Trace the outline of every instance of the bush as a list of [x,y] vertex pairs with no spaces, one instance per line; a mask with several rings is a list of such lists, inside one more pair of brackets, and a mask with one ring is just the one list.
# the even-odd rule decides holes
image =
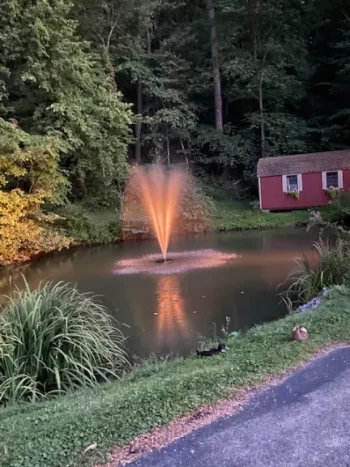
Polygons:
[[322,215],[321,221],[321,225],[324,225],[328,223],[332,223],[339,224],[347,228],[350,226],[350,192],[340,191],[337,197],[333,200],[331,205],[327,210],[323,210]]
[[102,244],[107,243],[112,243],[120,239],[121,235],[121,225],[119,213],[115,210],[95,212],[88,209],[84,206],[80,204],[71,204],[60,210],[59,213],[63,219],[61,225],[69,236],[79,243],[93,244],[98,243]]
[[69,285],[48,283],[31,292],[27,284],[23,291],[17,290],[0,314],[0,402],[25,401],[35,401],[47,396],[66,392],[77,387],[92,385],[99,381],[117,377],[126,363],[126,358],[123,343],[124,339],[122,333],[116,330],[106,309],[95,301],[90,295],[80,293]]
[[28,260],[32,255],[42,251],[49,251],[53,249],[59,249],[68,245],[70,241],[57,234],[52,236],[44,222],[42,226],[38,220],[42,213],[41,208],[44,203],[58,204],[63,202],[67,189],[67,182],[64,176],[59,170],[58,144],[56,140],[44,137],[30,135],[12,125],[5,122],[0,117],[0,265],[17,261]]
[[319,294],[324,287],[329,287],[335,285],[342,285],[347,283],[349,279],[350,257],[350,247],[348,242],[338,238],[332,246],[329,242],[321,239],[314,244],[318,263],[316,267],[313,266],[312,261],[306,256],[296,259],[296,267],[292,270],[287,279],[291,284],[287,290],[282,296],[291,310],[296,306],[307,303]]

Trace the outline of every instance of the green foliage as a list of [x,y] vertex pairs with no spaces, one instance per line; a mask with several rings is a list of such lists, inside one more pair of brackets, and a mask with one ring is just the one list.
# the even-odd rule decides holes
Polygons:
[[92,211],[81,205],[69,205],[59,211],[61,218],[60,224],[66,231],[68,236],[72,238],[77,242],[86,244],[111,243],[121,239],[121,227],[120,216],[117,211]]
[[303,211],[296,211],[285,213],[275,213],[263,212],[252,208],[249,201],[241,201],[226,200],[215,202],[216,210],[213,219],[213,229],[217,231],[242,230],[249,230],[284,227],[298,225],[296,226],[306,225],[308,221],[308,214]]
[[[10,0],[2,4],[0,20],[0,131],[0,150],[7,157],[7,151],[18,144],[23,155],[30,145],[36,148],[35,165],[26,175],[11,175],[8,187],[13,191],[16,177],[23,192],[12,192],[12,205],[17,214],[12,239],[24,231],[18,218],[28,220],[51,209],[54,203],[68,201],[86,207],[91,211],[113,211],[122,199],[129,167],[127,160],[133,149],[130,129],[133,123],[142,162],[158,159],[171,164],[185,161],[199,176],[222,176],[232,184],[238,198],[257,194],[256,165],[259,157],[348,147],[350,143],[349,120],[349,28],[350,4],[344,0],[329,2],[272,2],[265,0],[219,0],[215,2],[223,106],[224,132],[214,130],[213,79],[208,14],[205,1],[161,0],[62,0],[27,2],[23,0]],[[93,214],[84,211],[68,215],[64,227],[78,242],[94,242],[114,240],[114,224],[103,221],[100,228]],[[218,229],[266,227],[288,224],[293,216],[244,213],[240,219],[219,207],[217,217]],[[20,240],[15,249],[25,251],[19,258],[28,258],[32,250],[49,250],[68,245],[70,241],[55,230],[55,225],[41,222],[41,235],[36,228],[33,248],[22,248]],[[22,212],[23,194],[27,197],[38,169],[47,186],[52,183],[50,196],[38,204],[36,212]],[[14,118],[22,130],[4,124]],[[17,157],[16,166],[24,163]],[[3,249],[9,249],[11,238]],[[45,233],[45,243],[39,240]]]
[[[131,152],[130,125],[135,124],[135,137],[141,139],[141,161],[164,159],[169,163],[185,160],[210,175],[225,173],[235,180],[242,180],[249,189],[256,192],[256,163],[259,157],[346,147],[350,144],[349,121],[349,3],[344,0],[331,2],[277,2],[249,0],[216,0],[215,5],[224,116],[224,132],[214,131],[213,78],[210,45],[210,31],[206,2],[175,0],[90,0],[56,0],[49,2],[41,0],[29,5],[23,0],[10,0],[3,4],[0,21],[0,117],[8,119],[14,116],[28,133],[58,136],[60,144],[60,166],[69,173],[73,199],[95,208],[113,208],[121,197],[127,170],[127,151]],[[137,116],[133,118],[130,106]]]
[[319,211],[312,211],[309,222],[309,228],[316,226],[333,231],[335,230],[338,235],[345,238],[349,238],[350,216],[350,193],[345,191],[341,190],[336,198],[332,200],[331,205],[326,208]]
[[109,313],[89,295],[81,294],[75,289],[61,283],[55,285],[48,283],[32,292],[28,286],[22,291],[18,290],[0,312],[0,403],[11,403],[15,401],[28,401],[35,402],[45,397],[67,392],[82,386],[91,386],[97,382],[117,377],[127,362],[123,348],[123,335],[113,326]]
[[205,350],[210,348],[217,347],[221,343],[226,343],[230,337],[237,336],[241,333],[237,332],[230,333],[230,326],[231,318],[226,316],[225,322],[221,326],[220,332],[218,334],[216,323],[213,323],[213,331],[211,336],[203,336],[200,334],[198,334],[198,338],[197,349],[200,350]]
[[292,190],[294,191],[290,191],[286,193],[287,195],[288,196],[294,199],[299,199],[300,195],[300,192],[297,190]]
[[286,282],[291,283],[287,290],[282,296],[288,304],[290,309],[294,309],[298,305],[307,303],[319,294],[323,288],[328,288],[335,285],[340,285],[349,284],[350,262],[350,248],[349,243],[338,238],[334,245],[321,239],[314,246],[316,254],[316,258],[311,259],[306,256],[295,260],[296,266],[290,273]]
[[339,188],[329,188],[325,190],[327,194],[331,200],[335,200],[339,195],[340,191]]
[[0,187],[4,190],[10,191],[13,187],[20,188],[23,192],[31,194],[39,194],[47,202],[53,204],[63,204],[67,193],[68,184],[64,174],[59,169],[59,141],[55,138],[29,134],[0,118]]
[[185,185],[180,207],[181,211],[179,217],[180,231],[187,232],[202,232],[210,230],[210,221],[215,212],[215,204],[211,198],[204,191],[200,183],[198,183],[194,177],[188,175],[187,183]]
[[255,0],[231,2],[224,0],[218,2],[223,8],[222,21],[224,30],[223,35],[223,53],[226,59],[223,68],[224,76],[228,82],[228,94],[227,98],[230,102],[245,106],[245,125],[250,136],[255,139],[260,156],[272,156],[286,153],[303,152],[306,148],[306,126],[301,116],[296,116],[295,109],[300,103],[305,93],[304,82],[310,72],[310,67],[307,62],[306,29],[301,19],[307,12],[308,6],[284,1],[273,4],[267,1],[257,2]]
[[12,125],[5,122],[0,118],[0,265],[16,261],[28,259],[32,255],[42,251],[49,251],[53,249],[59,249],[69,244],[69,240],[50,228],[47,217],[43,216],[40,209],[44,203],[59,204],[63,202],[67,189],[67,182],[58,167],[57,141],[52,138],[30,135]]
[[332,113],[329,118],[334,130],[343,133],[343,141],[349,144],[350,140],[350,133],[349,129],[350,117],[350,94],[349,90],[350,74],[350,61],[349,57],[350,47],[350,17],[348,15],[341,24],[341,36],[336,44],[334,44],[334,55],[332,62],[337,68],[335,82],[331,84],[332,89],[339,100],[339,106],[335,113]]
[[[15,406],[0,410],[1,421],[0,430],[0,444],[2,467],[45,465],[56,467],[64,465],[90,466],[102,463],[109,451],[130,441],[140,434],[157,427],[165,425],[178,416],[225,397],[234,398],[239,394],[231,388],[241,388],[258,384],[268,380],[272,375],[283,374],[311,358],[316,352],[330,344],[349,341],[350,312],[349,289],[339,288],[332,292],[329,299],[317,309],[303,314],[303,323],[309,331],[309,339],[301,344],[290,341],[291,331],[295,324],[295,316],[289,316],[276,322],[257,327],[229,341],[229,351],[222,355],[208,359],[177,359],[170,362],[143,364],[119,382],[103,385],[90,390],[85,390],[33,406]],[[84,449],[92,443],[97,443],[97,449],[83,454]]]
[[88,43],[82,40],[76,35],[77,23],[70,18],[72,5],[69,0],[56,0],[50,3],[42,0],[29,5],[23,0],[12,0],[3,8],[0,26],[4,27],[3,37],[4,51],[0,59],[9,72],[3,79],[6,95],[3,101],[4,105],[3,116],[15,115],[22,127],[33,133],[53,135],[59,139],[63,167],[68,169],[73,188],[73,194],[77,197],[106,197],[106,190],[118,183],[122,183],[127,172],[126,158],[131,114],[129,105],[122,102],[121,94],[109,83],[97,56],[90,52]]
[[350,224],[350,192],[341,191],[334,201],[332,203],[332,212],[334,216],[332,220],[341,221],[345,223],[348,227]]

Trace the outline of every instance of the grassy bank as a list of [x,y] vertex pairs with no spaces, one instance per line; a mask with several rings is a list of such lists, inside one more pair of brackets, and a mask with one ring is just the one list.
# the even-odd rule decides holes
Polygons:
[[[44,466],[48,467],[69,466],[88,466],[104,459],[105,454],[114,447],[125,444],[136,436],[154,427],[167,424],[173,419],[206,403],[212,402],[227,396],[235,397],[232,387],[238,388],[262,382],[269,376],[283,372],[308,359],[318,350],[329,344],[349,340],[350,316],[350,290],[339,287],[319,309],[297,316],[289,316],[279,321],[253,329],[246,334],[233,339],[227,354],[209,359],[198,360],[194,358],[159,364],[148,364],[137,368],[120,382],[102,385],[95,389],[80,391],[48,402],[31,405],[10,407],[0,410],[0,466],[8,467]],[[289,341],[291,329],[296,321],[308,327],[310,339],[302,344]],[[94,442],[98,443],[97,450],[83,454],[84,448]]]
[[20,246],[12,249],[8,249],[5,256],[0,253],[0,268],[4,266],[27,261],[41,255],[52,252],[73,247],[113,243],[121,240],[121,224],[119,214],[116,210],[108,210],[92,211],[81,205],[69,205],[53,213],[42,215],[36,220],[37,225],[40,230],[34,241],[22,242]]
[[92,211],[80,205],[70,205],[61,210],[59,213],[62,218],[62,220],[59,226],[64,229],[67,236],[73,239],[76,244],[99,244],[115,242],[121,240],[121,224],[119,211],[113,210],[98,210]]
[[[252,209],[251,201],[245,201],[222,199],[217,199],[213,198],[214,208],[212,216],[211,227],[213,231],[245,230],[274,228],[291,226],[296,225],[304,225],[307,223],[309,216],[307,211],[298,211],[282,213],[276,213],[262,212],[258,209]],[[108,210],[97,212],[89,211],[79,206],[73,206],[61,212],[65,219],[63,226],[67,235],[73,239],[76,244],[96,244],[111,243],[119,241],[122,235],[121,230],[121,223],[119,215],[116,211]]]
[[[22,245],[20,249],[6,255],[5,259],[0,257],[0,267],[28,260],[39,255],[72,247],[104,244],[118,242],[122,237],[122,229],[119,211],[106,209],[98,211],[90,210],[81,205],[69,205],[55,213],[47,216],[40,221],[41,235],[39,240]],[[212,221],[209,223],[213,231],[222,231],[264,229],[275,228],[306,224],[309,218],[307,211],[297,211],[285,213],[270,213],[262,212],[258,209],[253,209],[250,201],[241,201],[222,198],[217,199],[213,197],[213,204]]]
[[306,225],[308,221],[309,215],[307,211],[296,211],[281,213],[263,212],[258,209],[252,209],[250,201],[220,200],[215,200],[215,211],[213,221],[213,230],[218,231],[243,230],[263,229],[284,227],[298,225]]

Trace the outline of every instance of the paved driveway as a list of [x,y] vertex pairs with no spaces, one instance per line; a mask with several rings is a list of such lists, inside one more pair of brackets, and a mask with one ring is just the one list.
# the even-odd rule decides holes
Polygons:
[[256,394],[242,411],[227,419],[219,420],[173,443],[164,449],[145,456],[129,465],[133,467],[302,467],[350,467],[350,347],[335,350],[311,363],[305,368],[295,373],[280,385]]

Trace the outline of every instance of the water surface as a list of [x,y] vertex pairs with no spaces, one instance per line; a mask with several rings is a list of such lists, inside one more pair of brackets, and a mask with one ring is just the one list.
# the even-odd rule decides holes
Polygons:
[[[138,260],[145,255],[159,253],[156,241],[112,245],[79,250],[51,256],[13,270],[6,269],[0,277],[0,294],[9,294],[14,283],[21,284],[20,271],[24,274],[30,286],[35,287],[43,280],[64,281],[76,284],[80,291],[96,293],[119,322],[128,325],[122,329],[128,336],[127,346],[131,354],[145,356],[151,353],[165,354],[172,353],[188,354],[196,345],[199,334],[209,336],[213,331],[213,322],[219,330],[227,317],[231,318],[230,331],[245,329],[256,324],[276,319],[286,312],[276,293],[277,286],[284,281],[293,265],[293,258],[311,250],[312,242],[317,239],[315,233],[306,233],[304,229],[293,228],[268,231],[218,233],[192,237],[180,238],[172,242],[170,249],[175,258],[170,274],[151,274],[143,273],[119,274],[117,264],[130,258]],[[181,254],[178,259],[176,253],[212,249],[230,257],[228,261],[206,268],[175,268],[176,261],[181,262]],[[195,257],[186,259],[189,263],[197,261]]]

